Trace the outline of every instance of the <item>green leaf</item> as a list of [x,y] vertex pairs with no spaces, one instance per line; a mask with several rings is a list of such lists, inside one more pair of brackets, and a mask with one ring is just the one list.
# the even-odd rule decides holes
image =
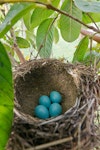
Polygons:
[[94,47],[93,47],[96,52],[100,53],[100,43],[96,43],[98,44]]
[[53,19],[49,18],[49,19],[44,20],[40,25],[38,28],[37,32],[36,41],[37,48],[39,52],[39,54],[42,58],[46,58],[50,57],[52,49],[53,37],[53,28],[54,30],[53,25],[51,28],[51,26]]
[[34,49],[36,49],[35,45],[36,47],[36,37],[33,32],[32,32],[28,30],[26,30],[26,38],[31,44]]
[[82,62],[87,51],[88,51],[89,37],[87,36],[83,38],[78,45],[78,46],[74,54],[73,61],[74,62]]
[[[46,19],[55,12],[51,10],[46,9],[48,8],[42,7],[38,7],[40,8],[35,8],[35,9],[32,14],[31,19],[31,28],[34,28],[38,26],[42,21]],[[53,5],[57,7],[59,3],[60,0],[53,0],[51,1],[52,5]]]
[[54,11],[48,10],[45,8],[35,8],[35,9],[32,14],[31,19],[31,28],[35,28],[36,27],[44,20],[50,16],[53,12]]
[[11,130],[12,121],[13,115],[13,98],[14,100],[13,88],[12,75],[11,64],[10,62],[7,54],[4,47],[1,43],[0,41],[0,150],[5,150],[6,143],[7,143]]
[[12,48],[11,49],[10,45],[3,43],[4,48],[5,46],[6,51],[7,51],[13,56],[14,56],[14,52]]
[[26,48],[30,47],[30,43],[25,39],[21,37],[16,37],[17,43],[20,49],[21,48]]
[[81,0],[76,0],[74,1],[76,6],[81,10],[85,12],[100,12],[100,1],[99,1],[93,2],[95,1],[90,2],[89,0],[85,1],[87,0],[84,1],[84,0],[79,1]]
[[59,33],[57,28],[55,26],[54,31],[54,41],[56,44],[59,40]]
[[[69,17],[62,15],[61,16],[61,17],[59,21],[59,25],[61,33],[62,36],[65,41],[71,42],[77,39],[79,35],[81,27],[81,25],[77,22],[73,20]],[[72,0],[68,1],[70,0],[66,0],[63,4],[61,9],[65,11],[70,15],[80,20],[82,19],[82,14],[80,10],[75,6]]]
[[31,28],[30,22],[31,16],[31,12],[30,11],[25,15],[23,17],[24,23],[27,29],[30,30]]
[[[91,17],[91,19],[92,17],[95,22],[100,22],[100,13],[89,13],[89,14]],[[87,14],[83,12],[82,18],[83,16],[83,22],[87,24],[92,22],[92,19],[91,21],[90,16],[89,18]]]
[[18,20],[22,18],[22,16],[24,16],[28,11],[32,10],[35,6],[35,4],[25,3],[16,3],[18,4],[14,4],[11,8],[6,16],[4,21],[3,22],[0,26],[0,38],[2,38],[10,29]]

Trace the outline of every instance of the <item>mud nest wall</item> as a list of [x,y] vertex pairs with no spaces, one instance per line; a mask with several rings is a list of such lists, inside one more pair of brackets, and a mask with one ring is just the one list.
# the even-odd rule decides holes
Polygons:
[[[18,67],[14,75],[15,79],[15,117],[11,136],[8,143],[7,150],[21,150],[28,149],[32,147],[35,150],[45,149],[48,150],[58,150],[62,149],[67,150],[83,150],[87,149],[90,150],[96,146],[100,144],[100,133],[98,133],[99,123],[95,124],[94,119],[95,121],[96,115],[96,111],[100,102],[100,81],[94,70],[90,68],[80,64],[76,65],[68,64],[63,63],[57,60],[49,59],[42,59],[38,60],[31,61],[22,65]],[[47,95],[54,90],[58,90],[61,94],[63,99],[61,104],[63,109],[63,114],[57,117],[45,120],[41,120],[35,117],[33,114],[34,107],[38,104],[38,98],[42,95]]]

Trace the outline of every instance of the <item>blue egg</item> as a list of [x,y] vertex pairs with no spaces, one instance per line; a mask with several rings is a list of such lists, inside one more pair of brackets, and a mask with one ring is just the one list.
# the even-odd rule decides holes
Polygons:
[[44,95],[42,95],[39,99],[39,104],[42,105],[47,106],[45,107],[49,108],[51,104],[50,98],[48,96]]
[[62,109],[61,105],[57,103],[52,103],[54,104],[51,104],[49,109],[49,113],[51,117],[55,117],[61,115],[62,111]]
[[60,93],[56,91],[52,91],[50,94],[50,99],[52,103],[60,103],[62,99],[62,97]]
[[49,118],[49,111],[48,110],[45,106],[41,105],[37,105],[39,106],[36,106],[34,112],[36,117],[40,118],[41,119],[45,119]]

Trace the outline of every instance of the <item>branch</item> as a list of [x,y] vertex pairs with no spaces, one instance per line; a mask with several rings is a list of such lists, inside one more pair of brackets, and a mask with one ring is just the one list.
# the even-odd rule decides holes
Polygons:
[[94,20],[89,13],[86,13],[86,14],[91,20],[94,24],[97,29],[99,30],[99,28],[95,22]]
[[66,12],[59,9],[55,7],[48,3],[44,3],[37,0],[0,0],[0,4],[9,3],[23,2],[33,2],[37,4],[42,5],[46,7],[47,7],[47,9],[53,10],[68,17],[69,17],[75,21],[90,29],[98,33],[100,33],[100,30],[95,28],[96,27],[90,26],[84,23],[78,19],[72,16]]
[[[13,41],[13,45],[12,48],[16,53],[21,63],[23,63],[27,60],[25,60],[23,55],[20,50],[17,43],[16,37],[14,31],[13,27],[12,29],[11,27],[10,32],[11,38],[7,35],[8,39],[11,40],[12,37]],[[15,61],[13,57],[9,54],[10,60],[11,58],[12,65],[16,64],[15,63]],[[5,9],[3,13],[4,15],[5,17],[6,15],[5,10],[8,12],[8,8],[6,4],[5,7],[7,9]]]
[[52,146],[58,145],[64,143],[71,141],[72,141],[73,138],[72,137],[68,137],[68,138],[59,139],[55,141],[44,144],[31,148],[25,149],[28,150],[41,150],[49,147]]
[[18,46],[17,43],[15,35],[13,29],[11,29],[10,32],[11,36],[13,39],[14,45],[13,43],[13,48],[17,55],[21,63],[25,63],[26,61]]
[[92,39],[99,43],[100,43],[100,36],[95,34],[95,33],[82,29],[81,30],[81,34],[86,35],[87,35],[91,38],[92,36]]
[[100,30],[99,30],[92,26],[90,26],[84,23],[78,19],[72,16],[66,12],[59,9],[49,4],[45,4],[45,6],[49,9],[53,10],[57,12],[59,12],[59,13],[71,18],[72,19],[77,22],[90,29],[98,33],[100,33]]

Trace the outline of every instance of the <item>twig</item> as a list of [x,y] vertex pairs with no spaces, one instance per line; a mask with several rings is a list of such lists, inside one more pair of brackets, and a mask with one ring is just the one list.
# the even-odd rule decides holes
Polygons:
[[96,62],[96,66],[99,64],[100,60],[100,58],[98,58],[98,60]]
[[72,19],[77,22],[90,29],[98,33],[100,33],[100,30],[99,30],[92,26],[90,26],[84,23],[78,19],[72,16],[66,12],[59,9],[55,7],[50,4],[45,4],[41,2],[35,2],[38,4],[44,5],[45,6],[49,9],[53,10],[57,12],[59,12],[59,13],[71,18]]
[[100,33],[100,30],[96,29],[95,27],[91,26],[88,25],[76,18],[72,16],[66,12],[55,7],[48,3],[39,2],[38,0],[0,0],[0,4],[9,3],[23,2],[33,2],[37,4],[42,5],[46,7],[47,7],[47,9],[53,10],[68,17],[69,17],[75,21],[90,29],[98,33]]
[[34,147],[26,149],[27,150],[39,150],[43,149],[44,150],[46,148],[57,145],[67,142],[72,141],[74,139],[71,137],[67,137],[69,138],[65,138],[58,140],[57,140],[53,142],[51,142],[44,144]]
[[11,36],[13,39],[13,48],[17,55],[21,63],[25,63],[26,61],[18,46],[17,43],[16,36],[15,38],[14,30],[12,28],[10,31]]
[[38,120],[33,117],[29,116],[31,115],[26,114],[26,115],[23,113],[19,111],[15,108],[14,107],[14,112],[18,118],[22,119],[23,121],[33,125],[34,124],[38,122]]
[[89,105],[87,110],[86,111],[85,115],[83,116],[82,120],[79,125],[81,127],[85,119],[88,115],[89,112],[93,105],[95,101],[95,99],[91,100],[93,101],[89,101],[91,102],[87,105]]
[[[23,55],[20,50],[17,44],[16,36],[15,36],[13,28],[11,28],[10,32],[11,36],[13,39],[13,44],[12,48],[16,53],[21,63],[23,63],[27,60],[25,60]],[[9,11],[8,6],[9,5],[5,4],[5,11],[4,9],[3,13],[5,17],[8,11]],[[5,36],[7,36],[10,41],[12,39],[7,35]],[[13,58],[10,56],[9,54],[10,58]],[[5,12],[6,9],[7,12]],[[10,60],[15,60],[13,59],[12,59]],[[13,65],[13,64],[12,63],[12,65]]]
[[86,14],[91,20],[94,24],[99,31],[99,28],[95,22],[94,20],[89,13],[86,13]]
[[93,62],[92,53],[92,47],[93,39],[94,38],[90,37],[90,63],[92,67],[92,60]]

